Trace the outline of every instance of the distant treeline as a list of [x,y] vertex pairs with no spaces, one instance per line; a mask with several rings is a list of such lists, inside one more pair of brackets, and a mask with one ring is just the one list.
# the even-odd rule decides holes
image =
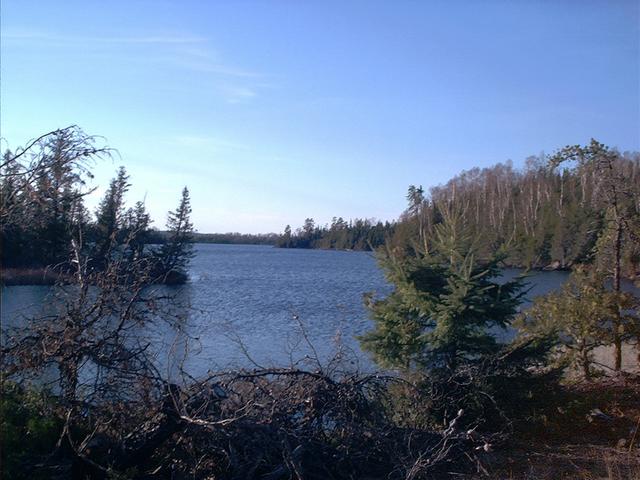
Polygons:
[[[191,236],[191,242],[196,243],[234,244],[261,245],[275,245],[280,237],[277,233],[259,234],[245,234],[237,232],[219,233],[202,233],[194,232]],[[149,239],[150,243],[161,244],[165,243],[170,235],[170,231],[152,230],[149,233]]]
[[333,217],[331,225],[317,226],[313,218],[307,218],[303,226],[292,233],[291,227],[286,225],[284,232],[276,242],[276,246],[284,248],[306,248],[352,250],[372,250],[382,245],[394,233],[394,224],[389,222],[377,222],[366,219],[357,219],[347,222],[341,217]]
[[429,248],[434,226],[442,222],[442,209],[451,207],[463,213],[464,219],[480,246],[480,253],[487,259],[499,249],[505,253],[505,262],[511,266],[569,268],[578,263],[591,263],[595,261],[593,253],[598,242],[606,243],[611,235],[620,235],[621,261],[626,274],[633,275],[640,267],[640,251],[636,242],[629,241],[632,236],[640,236],[638,226],[640,215],[640,153],[621,153],[609,150],[592,161],[585,161],[586,152],[572,151],[568,146],[563,155],[529,157],[522,169],[515,169],[509,161],[486,168],[476,168],[463,172],[444,184],[425,191],[422,187],[410,186],[407,194],[408,206],[396,222],[375,223],[365,220],[345,221],[341,218],[334,219],[330,226],[318,227],[310,217],[295,233],[288,225],[277,243],[279,247],[353,249],[362,250],[383,245],[388,237],[390,247],[407,250]]

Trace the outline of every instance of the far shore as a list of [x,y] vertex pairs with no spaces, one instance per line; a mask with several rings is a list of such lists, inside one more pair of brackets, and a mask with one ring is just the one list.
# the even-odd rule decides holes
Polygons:
[[[53,286],[57,284],[71,284],[75,282],[74,276],[68,273],[58,272],[50,268],[2,268],[0,278],[0,286]],[[185,274],[177,272],[172,272],[165,275],[162,283],[169,285],[180,285],[185,283],[189,279]]]
[[[72,275],[55,271],[52,267],[39,267],[35,268],[0,268],[0,286],[52,286],[58,283],[73,283],[74,280]],[[525,266],[505,263],[503,268],[509,268],[543,272],[560,271],[571,272],[571,266],[560,266],[558,262],[554,262],[548,265],[541,265]],[[635,274],[623,276],[624,280],[632,282],[637,282],[640,278],[640,271]],[[215,243],[219,245],[251,245],[256,246],[259,244],[245,243]],[[330,250],[351,252],[358,250],[348,249],[328,249],[324,248],[314,250]],[[169,284],[184,283],[183,281],[168,281]],[[214,242],[194,242],[194,244],[211,244]],[[263,246],[267,244],[260,244]]]
[[50,268],[3,268],[0,277],[0,284],[3,286],[12,286],[47,285],[51,286],[61,282],[67,283],[72,281],[69,275],[57,272]]

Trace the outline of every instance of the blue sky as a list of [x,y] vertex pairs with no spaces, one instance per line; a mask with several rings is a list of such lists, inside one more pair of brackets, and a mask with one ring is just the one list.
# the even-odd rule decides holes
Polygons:
[[623,150],[640,150],[640,10],[638,1],[307,1],[62,1],[2,0],[1,36],[1,126],[4,146],[15,147],[48,130],[78,123],[87,133],[103,135],[121,156],[96,166],[99,195],[120,163],[131,173],[130,203],[144,198],[158,228],[164,225],[166,211],[175,207],[183,184],[191,188],[194,222],[199,231],[280,232],[287,223],[297,227],[309,216],[324,224],[333,216],[395,219],[405,206],[404,195],[409,184],[437,185],[464,169],[512,160],[517,167],[530,155],[595,138]]

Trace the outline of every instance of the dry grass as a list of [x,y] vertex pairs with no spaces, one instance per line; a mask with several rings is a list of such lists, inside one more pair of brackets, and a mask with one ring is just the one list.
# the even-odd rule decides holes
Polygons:
[[640,449],[613,448],[594,445],[585,445],[577,444],[542,448],[538,445],[523,445],[506,453],[499,453],[486,460],[484,472],[473,475],[460,477],[466,480],[479,480],[483,479],[502,480],[640,480]]
[[513,445],[487,460],[491,478],[503,480],[557,480],[640,480],[640,377],[629,374],[603,378],[596,382],[571,384],[566,386],[566,405],[555,412],[546,412],[543,417],[542,428],[519,432]]
[[529,454],[527,460],[527,468],[519,474],[495,478],[516,479],[531,479],[550,480],[554,479],[577,480],[621,480],[640,479],[640,456],[637,450],[620,449],[591,445],[568,445],[566,446]]

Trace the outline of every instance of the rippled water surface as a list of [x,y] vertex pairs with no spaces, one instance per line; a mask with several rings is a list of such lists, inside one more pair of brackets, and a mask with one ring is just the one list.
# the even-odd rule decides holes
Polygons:
[[326,359],[334,348],[336,335],[347,348],[358,349],[354,336],[364,333],[370,325],[363,303],[363,293],[373,291],[383,295],[391,290],[371,254],[361,252],[279,249],[265,246],[198,245],[198,252],[191,269],[191,283],[182,288],[191,305],[202,312],[192,312],[192,332],[201,339],[200,362],[225,365],[231,363],[246,364],[246,359],[237,341],[242,342],[253,359],[260,364],[285,363],[312,353],[302,334],[302,329],[320,356]]
[[[210,369],[252,365],[243,350],[248,352],[252,360],[261,364],[284,364],[314,353],[304,336],[323,360],[331,357],[337,342],[345,348],[356,350],[361,362],[369,363],[359,350],[355,336],[363,333],[371,326],[363,305],[363,293],[372,292],[382,295],[390,291],[372,255],[364,252],[356,252],[280,249],[267,246],[199,244],[190,271],[191,282],[184,286],[164,289],[175,297],[186,317],[183,328],[190,338],[187,365],[193,374],[200,374]],[[38,286],[5,287],[2,292],[4,325],[20,323],[20,316],[34,314],[47,308],[46,297],[51,288]],[[161,325],[161,332],[154,335],[158,344],[162,343],[161,354],[176,361],[183,355],[184,335]]]
[[[174,364],[184,356],[185,337],[191,337],[186,365],[192,374],[199,375],[210,369],[252,365],[242,349],[247,351],[252,360],[262,365],[285,364],[316,352],[323,361],[330,357],[337,343],[355,352],[361,367],[368,369],[373,367],[367,355],[360,351],[355,337],[372,328],[363,304],[363,293],[374,292],[381,297],[391,290],[372,255],[364,252],[282,249],[264,246],[200,244],[196,246],[196,256],[192,262],[189,285],[174,288],[162,287],[175,296],[185,317],[183,328],[186,335],[166,326],[153,335],[164,364]],[[2,320],[5,325],[20,322],[19,314],[28,315],[47,308],[46,298],[49,288],[37,286],[5,287],[2,291]],[[568,278],[565,272],[536,272],[529,279],[531,289],[527,297],[532,298],[558,288]],[[517,270],[505,270],[504,277],[510,278],[518,274]]]

